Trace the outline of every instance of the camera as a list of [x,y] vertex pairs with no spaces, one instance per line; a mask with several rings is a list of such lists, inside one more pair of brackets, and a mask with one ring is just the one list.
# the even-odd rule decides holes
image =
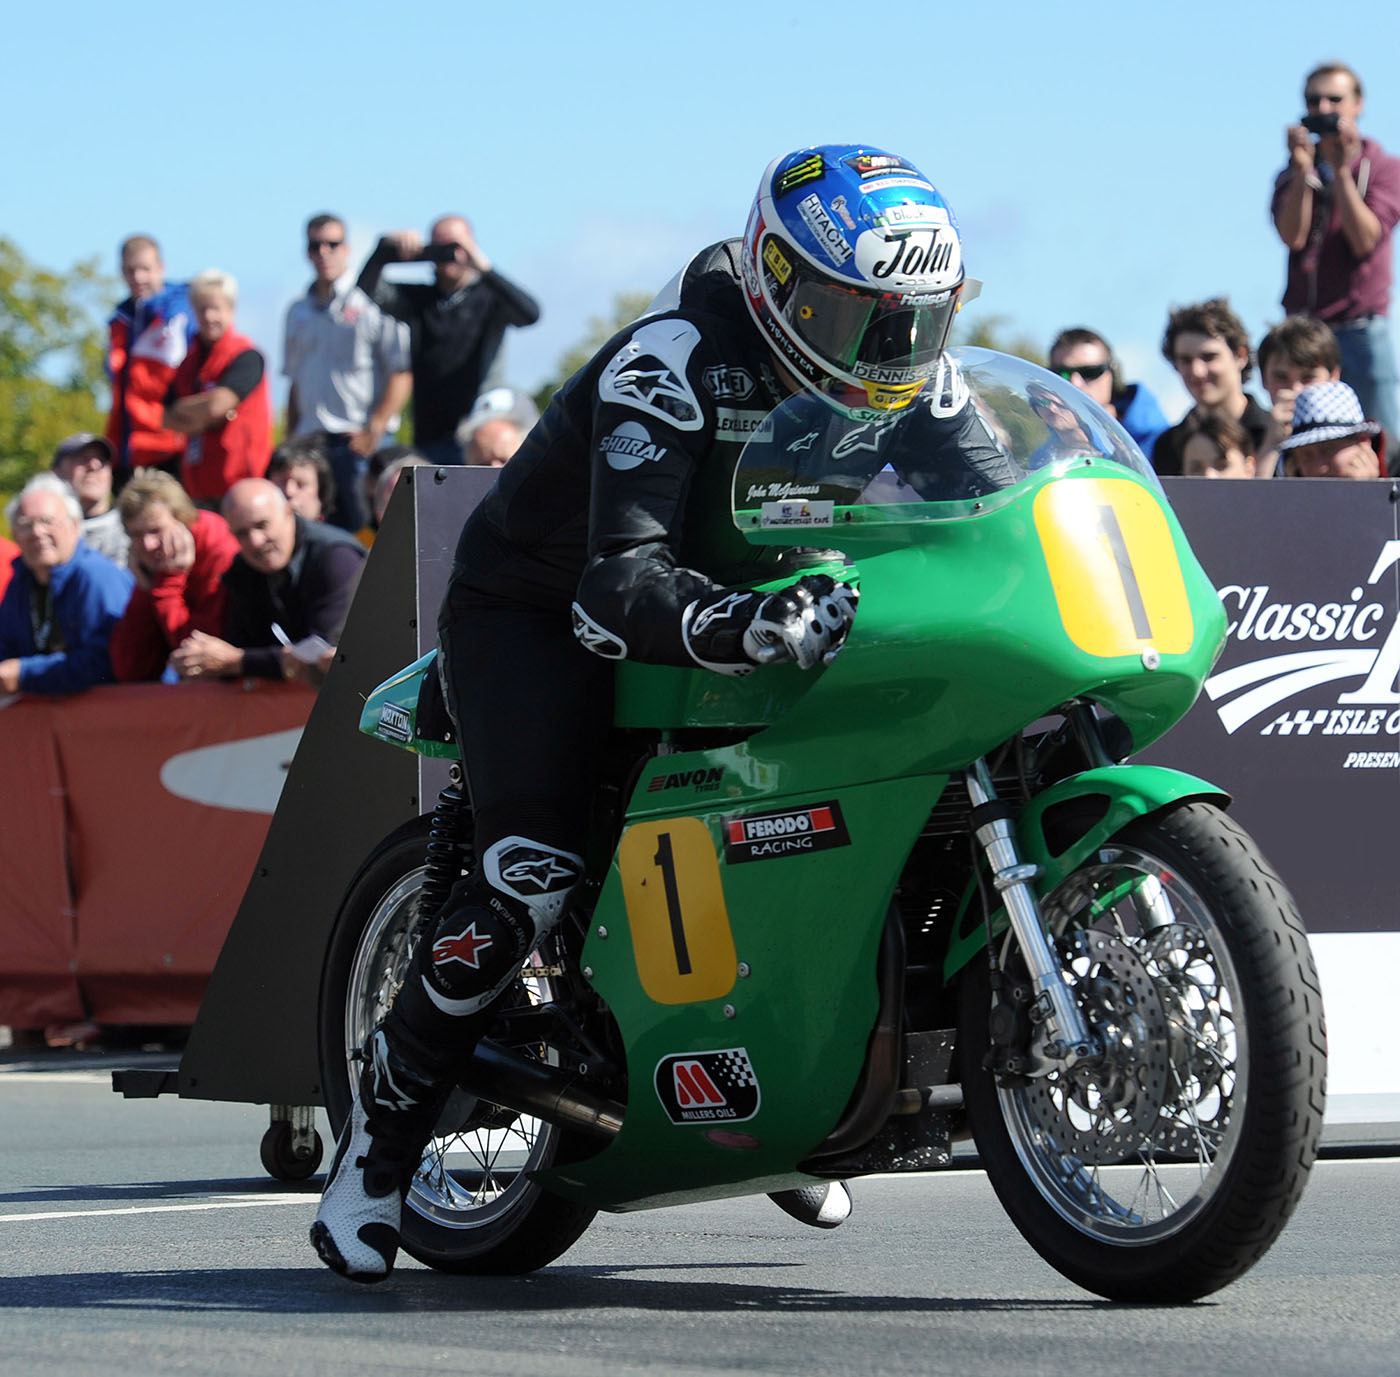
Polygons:
[[424,261],[434,263],[449,263],[455,261],[458,246],[450,243],[429,243],[424,245],[421,251],[417,257],[417,261]]
[[1337,133],[1339,128],[1339,115],[1335,113],[1319,113],[1306,115],[1301,122],[1302,126],[1311,134],[1318,137]]

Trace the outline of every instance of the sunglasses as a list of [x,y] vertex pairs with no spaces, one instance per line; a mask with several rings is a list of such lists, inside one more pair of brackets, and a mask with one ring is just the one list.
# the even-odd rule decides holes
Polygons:
[[1099,364],[1078,366],[1069,368],[1059,368],[1054,370],[1063,380],[1070,381],[1077,375],[1087,382],[1095,381],[1111,370],[1111,366],[1108,362]]
[[307,246],[307,254],[314,254],[320,250],[332,250],[340,247],[345,243],[344,239],[321,239],[317,240],[309,240]]

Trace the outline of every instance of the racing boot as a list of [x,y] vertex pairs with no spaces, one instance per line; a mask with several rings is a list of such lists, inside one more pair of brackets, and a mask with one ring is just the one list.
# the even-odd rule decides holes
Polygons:
[[770,1193],[769,1199],[792,1217],[803,1223],[817,1228],[834,1229],[846,1220],[852,1212],[853,1204],[851,1193],[845,1182],[833,1181],[813,1184],[806,1187]]
[[357,1095],[339,1140],[309,1240],[325,1264],[351,1281],[371,1283],[383,1280],[391,1273],[399,1245],[403,1203],[447,1092],[411,1066],[392,1046],[382,1026],[369,1037]]
[[457,883],[415,948],[407,975],[382,1026],[369,1040],[359,1094],[337,1148],[311,1240],[323,1262],[352,1281],[374,1282],[389,1276],[397,1252],[402,1205],[445,1098],[505,991],[518,980],[523,962],[557,920],[582,871],[581,857],[519,836],[510,836],[488,848],[478,869]]

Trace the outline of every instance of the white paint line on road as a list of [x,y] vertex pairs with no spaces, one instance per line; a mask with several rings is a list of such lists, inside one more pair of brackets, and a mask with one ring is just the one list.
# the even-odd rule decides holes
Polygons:
[[10,1082],[21,1085],[36,1084],[100,1084],[111,1087],[111,1072],[68,1071],[54,1072],[37,1072],[10,1070],[0,1071],[0,1083]]
[[304,1205],[319,1198],[319,1192],[281,1194],[274,1196],[211,1202],[166,1205],[121,1207],[104,1209],[61,1211],[42,1211],[5,1215],[0,1215],[0,1223],[40,1220],[54,1220],[108,1216],[134,1215],[164,1212],[190,1212],[293,1204]]

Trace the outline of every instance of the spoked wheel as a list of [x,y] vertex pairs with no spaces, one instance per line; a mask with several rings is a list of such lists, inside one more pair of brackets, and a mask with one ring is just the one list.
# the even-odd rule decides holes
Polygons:
[[[1304,929],[1287,891],[1244,832],[1212,805],[1191,802],[1137,821],[1107,843],[1045,900],[1042,907],[1078,1003],[1101,1050],[1073,1067],[1055,1059],[1026,1013],[1023,968],[1010,938],[998,948],[1006,992],[993,1019],[989,972],[980,960],[963,981],[960,1039],[965,1097],[979,1150],[997,1194],[1021,1233],[1057,1269],[1087,1289],[1114,1299],[1164,1302],[1195,1299],[1236,1279],[1264,1254],[1295,1209],[1317,1150],[1324,1100],[1325,1036],[1318,983]],[[981,1065],[993,1025],[1002,1039],[999,1074]]]
[[[511,1275],[544,1266],[570,1247],[589,1225],[597,1210],[552,1196],[531,1180],[528,1173],[551,1165],[558,1154],[563,1134],[555,1127],[458,1091],[448,1100],[422,1158],[405,1205],[401,1230],[403,1247],[422,1262],[444,1271]],[[425,875],[426,818],[392,834],[370,858],[348,890],[330,944],[323,974],[320,1011],[321,1069],[329,1116],[337,1135],[346,1119],[361,1067],[360,1054],[368,1035],[384,1016],[406,972],[417,936],[420,891]],[[515,989],[522,1004],[541,1005],[554,996],[549,968],[536,956]],[[558,1061],[553,1050],[543,1045],[532,1050],[544,1062]]]

